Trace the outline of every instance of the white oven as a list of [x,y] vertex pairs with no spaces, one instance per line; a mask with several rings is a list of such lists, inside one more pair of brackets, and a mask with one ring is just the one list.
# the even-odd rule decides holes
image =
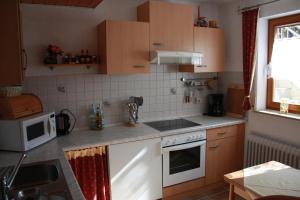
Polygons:
[[186,133],[177,135],[165,137],[162,139],[163,167],[163,187],[171,186],[172,185],[195,179],[205,176],[205,161],[206,139],[206,130],[194,132]]

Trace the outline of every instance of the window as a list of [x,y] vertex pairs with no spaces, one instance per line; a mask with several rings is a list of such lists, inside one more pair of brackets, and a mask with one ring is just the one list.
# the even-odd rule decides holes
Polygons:
[[280,105],[280,101],[286,99],[289,103],[289,112],[300,113],[300,14],[296,14],[298,15],[293,15],[269,20],[268,62],[271,64],[271,73],[267,83],[267,108],[272,109],[279,110]]

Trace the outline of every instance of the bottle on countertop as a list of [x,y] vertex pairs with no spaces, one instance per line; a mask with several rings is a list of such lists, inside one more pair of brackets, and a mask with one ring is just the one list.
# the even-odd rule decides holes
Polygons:
[[99,130],[103,129],[103,115],[102,111],[101,104],[92,104],[92,107],[90,117],[90,128],[93,130]]

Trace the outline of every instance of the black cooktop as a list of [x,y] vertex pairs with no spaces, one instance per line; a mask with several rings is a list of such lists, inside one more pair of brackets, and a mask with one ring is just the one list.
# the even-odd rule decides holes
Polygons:
[[171,130],[179,129],[183,128],[187,128],[202,125],[197,123],[196,123],[183,119],[176,119],[172,120],[166,120],[150,122],[144,123],[147,125],[161,132]]

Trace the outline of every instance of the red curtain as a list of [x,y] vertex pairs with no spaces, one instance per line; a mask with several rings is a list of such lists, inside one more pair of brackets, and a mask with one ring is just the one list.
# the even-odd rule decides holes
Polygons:
[[75,176],[80,186],[84,196],[88,200],[110,200],[110,188],[108,172],[107,156],[105,147],[96,147],[98,148],[93,148],[66,152],[67,157],[70,163]]
[[257,23],[258,13],[258,9],[254,9],[252,10],[244,11],[242,14],[242,20],[243,42],[243,76],[244,80],[245,96],[243,106],[244,110],[247,111],[251,109],[250,94],[253,80],[254,72],[254,63],[255,51],[256,37]]

